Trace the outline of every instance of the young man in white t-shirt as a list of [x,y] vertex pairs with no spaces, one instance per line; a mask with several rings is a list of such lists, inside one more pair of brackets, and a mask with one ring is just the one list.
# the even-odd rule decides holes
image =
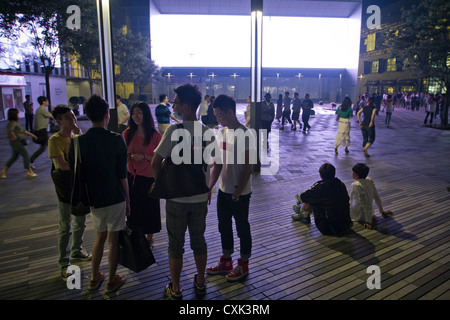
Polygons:
[[[217,202],[217,211],[223,254],[220,258],[219,263],[215,266],[207,268],[207,274],[226,274],[226,278],[230,281],[238,281],[249,273],[248,262],[251,255],[252,243],[251,233],[248,218],[251,193],[251,177],[256,154],[255,139],[251,131],[239,122],[236,116],[236,103],[233,98],[225,95],[219,95],[214,102],[214,113],[219,123],[224,127],[220,132],[219,143],[222,150],[223,164],[219,179],[219,192]],[[240,240],[240,258],[237,265],[234,269],[231,257],[234,251],[234,245],[232,221],[234,217],[238,236]],[[213,179],[215,172],[213,168]]]
[[[206,284],[205,273],[207,258],[207,247],[204,235],[206,224],[207,205],[211,197],[211,191],[203,194],[166,200],[166,225],[169,236],[169,265],[172,282],[165,287],[164,294],[166,300],[177,300],[182,299],[182,289],[180,283],[180,276],[183,264],[184,243],[186,230],[189,229],[191,247],[194,253],[194,257],[198,273],[194,276],[194,284],[196,293],[202,295],[206,294]],[[197,85],[185,84],[175,89],[174,110],[183,116],[183,128],[178,128],[178,125],[172,125],[167,128],[155,152],[151,166],[155,177],[157,180],[164,159],[172,156],[172,150],[178,143],[178,137],[172,141],[172,135],[177,130],[188,130],[191,139],[199,139],[203,141],[205,136],[213,137],[214,135],[208,128],[197,121],[196,112],[201,100],[201,94]],[[214,185],[210,180],[209,166],[206,166],[205,175],[205,181],[210,191]],[[213,141],[204,139],[208,147]],[[210,159],[204,159],[207,164]],[[194,156],[193,163],[197,161]]]

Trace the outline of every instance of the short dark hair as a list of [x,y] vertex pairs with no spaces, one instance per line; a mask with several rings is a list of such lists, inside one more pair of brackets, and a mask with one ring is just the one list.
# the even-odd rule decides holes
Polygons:
[[335,178],[336,169],[335,168],[332,164],[328,163],[323,163],[325,164],[322,164],[319,170],[319,173],[322,179],[325,180],[330,180],[334,178]]
[[26,99],[30,98],[30,95],[26,95],[25,97]]
[[44,96],[39,96],[37,100],[40,105],[44,104],[42,103],[48,100],[47,99],[45,96]]
[[116,101],[118,98],[120,101],[121,97],[121,96],[116,94],[115,97]]
[[99,122],[103,120],[105,115],[109,110],[109,106],[108,104],[104,99],[97,95],[93,95],[86,101],[85,105],[85,109],[87,117],[93,122]]
[[161,102],[165,101],[163,100],[168,96],[166,94],[163,94],[159,95],[159,101]]
[[224,112],[226,112],[231,109],[235,114],[236,112],[236,102],[233,97],[224,94],[220,94],[214,101],[213,108],[217,108]]
[[370,169],[366,164],[362,163],[357,163],[352,167],[352,171],[361,179],[365,179],[368,175]]
[[62,119],[62,115],[70,111],[72,109],[65,105],[57,105],[52,112],[53,117],[57,120],[61,120]]
[[16,108],[10,108],[9,110],[8,108],[7,117],[8,121],[17,121],[18,119],[19,110]]
[[198,86],[194,84],[188,83],[186,83],[173,90],[176,94],[180,103],[184,104],[188,104],[190,108],[194,111],[196,111],[198,107],[201,102],[202,98],[201,92]]

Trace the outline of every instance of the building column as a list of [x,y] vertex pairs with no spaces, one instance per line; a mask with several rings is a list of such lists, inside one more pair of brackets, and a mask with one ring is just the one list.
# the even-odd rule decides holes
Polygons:
[[111,12],[110,8],[111,4],[111,0],[97,0],[97,9],[99,33],[100,55],[102,82],[102,87],[103,97],[110,107],[110,119],[108,129],[114,131],[118,132],[117,109],[115,98],[115,91],[114,66],[111,21]]
[[251,88],[250,121],[250,128],[254,129],[256,132],[257,162],[254,166],[254,171],[259,173],[261,169],[260,152],[260,138],[261,118],[262,96],[262,30],[263,8],[263,0],[251,0]]

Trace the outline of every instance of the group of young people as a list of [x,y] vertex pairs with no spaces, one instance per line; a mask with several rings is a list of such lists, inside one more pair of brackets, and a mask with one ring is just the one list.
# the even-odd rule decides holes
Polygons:
[[316,227],[323,235],[342,235],[347,233],[352,227],[354,221],[361,223],[365,228],[372,229],[374,220],[373,207],[374,200],[382,217],[391,216],[393,212],[384,210],[382,204],[379,194],[372,179],[368,178],[369,168],[365,163],[357,163],[352,168],[352,178],[356,180],[351,184],[351,192],[349,197],[345,184],[335,176],[336,170],[332,164],[328,163],[324,163],[319,169],[319,173],[321,180],[315,183],[311,188],[296,196],[296,203],[293,207],[295,213],[290,217],[295,221],[300,221],[307,224],[311,223],[311,214],[313,214]]
[[[13,163],[17,160],[19,155],[23,157],[23,164],[27,178],[36,178],[38,175],[32,171],[35,169],[34,161],[46,150],[48,143],[48,119],[54,119],[53,115],[47,110],[48,102],[47,98],[43,96],[38,97],[39,106],[34,115],[32,109],[32,103],[28,94],[26,100],[23,104],[25,109],[26,126],[25,130],[19,123],[19,110],[16,108],[12,108],[8,109],[7,117],[8,123],[7,127],[8,139],[12,149],[12,155],[0,173],[0,176],[3,180],[7,178],[6,173]],[[41,146],[37,149],[30,158],[25,146],[29,143],[24,137],[24,135],[30,136],[33,140],[35,142]],[[33,128],[33,117],[36,125]]]
[[[178,125],[167,126],[163,135],[157,130],[148,104],[141,102],[135,103],[130,110],[129,127],[120,134],[108,130],[109,108],[107,102],[97,95],[93,95],[85,103],[86,115],[93,125],[84,135],[77,125],[74,113],[68,106],[57,106],[52,113],[61,129],[49,139],[49,157],[53,163],[53,170],[74,171],[76,155],[74,141],[77,141],[84,179],[90,197],[91,219],[97,233],[91,253],[86,253],[83,247],[83,237],[86,224],[86,216],[80,217],[70,216],[70,195],[62,196],[61,183],[54,180],[58,201],[60,220],[58,243],[58,263],[63,281],[69,277],[67,270],[73,260],[91,261],[92,269],[88,290],[97,290],[105,280],[105,293],[111,293],[121,288],[126,281],[126,276],[117,274],[119,247],[119,232],[128,225],[132,228],[138,228],[146,234],[149,246],[153,246],[153,235],[161,230],[160,200],[148,196],[149,187],[159,176],[163,163],[170,156],[177,143],[171,138]],[[189,230],[190,242],[198,272],[194,278],[194,286],[198,295],[206,294],[206,274],[224,274],[229,281],[237,281],[248,275],[252,244],[250,226],[248,220],[249,206],[252,189],[251,185],[252,165],[250,158],[257,148],[251,142],[247,143],[244,150],[238,150],[234,132],[249,130],[236,118],[236,103],[232,97],[219,94],[213,105],[214,115],[223,127],[221,131],[222,143],[213,139],[214,147],[223,152],[223,157],[205,160],[210,164],[204,170],[205,182],[209,189],[207,193],[166,200],[166,225],[169,238],[168,252],[171,281],[164,289],[165,299],[182,299],[180,279],[183,263],[185,232]],[[188,131],[193,139],[211,129],[197,121],[197,109],[202,99],[198,85],[184,84],[175,89],[174,111],[182,117],[183,129]],[[218,180],[219,184],[217,203],[218,228],[221,236],[222,254],[216,265],[207,268],[207,246],[204,235],[206,228],[206,216],[211,199],[211,192]],[[236,225],[241,246],[239,259],[235,262],[231,259],[234,252],[233,219]],[[99,270],[106,241],[108,244],[108,276]],[[224,155],[232,149],[237,158],[243,152],[245,161],[241,163],[236,158],[230,160]],[[69,177],[65,184],[72,184]]]
[[[163,164],[171,155],[178,142],[171,137],[177,129],[177,125],[168,126],[163,130],[157,131],[148,103],[138,102],[132,106],[127,128],[120,134],[108,130],[109,116],[109,104],[99,96],[93,95],[85,104],[85,111],[93,126],[83,135],[77,124],[75,114],[66,106],[57,106],[51,114],[61,128],[48,141],[49,157],[53,162],[52,170],[73,171],[76,158],[74,140],[77,142],[86,184],[90,197],[92,223],[97,232],[91,255],[83,250],[83,238],[87,216],[79,217],[70,216],[70,196],[60,197],[58,182],[54,181],[57,190],[60,221],[58,244],[58,263],[63,280],[69,277],[67,270],[73,260],[91,261],[92,271],[89,283],[89,290],[97,290],[106,279],[105,293],[117,291],[126,281],[126,276],[117,274],[119,247],[119,232],[128,225],[132,228],[138,228],[146,234],[149,246],[153,246],[153,235],[161,231],[160,200],[148,197],[148,190],[160,173]],[[251,134],[246,126],[240,123],[236,115],[236,102],[231,96],[219,95],[212,104],[214,116],[223,127],[220,131],[221,142],[213,138],[207,145],[222,151],[219,157],[205,159],[209,165],[204,168],[204,180],[209,189],[207,193],[166,200],[166,226],[169,239],[168,250],[171,281],[164,289],[165,299],[182,299],[180,279],[183,263],[185,232],[189,230],[191,247],[193,251],[197,272],[194,277],[194,288],[198,295],[206,294],[206,274],[224,274],[229,281],[239,281],[249,273],[249,261],[252,249],[252,237],[248,219],[252,185],[251,179],[253,170],[251,159],[256,151],[256,147],[249,139],[243,148],[236,143],[236,132],[241,131],[247,135]],[[335,169],[331,164],[325,164],[319,170],[322,180],[297,197],[296,216],[292,219],[308,222],[310,214],[314,214],[316,225],[323,234],[337,235],[347,231],[351,224],[350,215],[358,221],[364,221],[367,227],[371,226],[368,216],[371,206],[358,200],[358,194],[366,194],[368,199],[375,199],[382,213],[381,202],[373,184],[367,177],[368,169],[358,170],[354,168],[355,181],[350,198],[342,182],[335,177]],[[200,132],[203,137],[211,128],[198,121],[197,109],[203,98],[197,85],[185,84],[175,89],[174,110],[182,120],[183,129],[188,131],[194,142]],[[206,228],[206,216],[211,199],[212,190],[218,180],[219,184],[217,199],[218,230],[221,238],[222,252],[216,265],[207,268],[207,245],[204,235]],[[240,255],[236,262],[232,259],[234,251],[233,219],[240,242]],[[99,269],[106,241],[108,244],[108,277]],[[17,128],[17,116],[15,120],[11,142],[20,139],[20,133],[31,134]],[[235,159],[228,159],[230,150]],[[237,160],[244,153],[244,162]],[[305,102],[305,110],[309,109],[309,102]],[[266,95],[266,101],[270,104],[270,96]],[[69,177],[65,184],[72,183]]]
[[[303,100],[300,100],[298,91],[294,93],[294,99],[290,99],[290,93],[286,90],[284,97],[280,93],[277,101],[276,118],[280,124],[280,118],[281,122],[280,130],[284,130],[284,126],[287,120],[291,126],[292,131],[297,131],[297,124],[299,125],[299,129],[303,129],[302,133],[305,133],[311,129],[309,122],[310,117],[313,112],[314,104],[307,92]],[[300,117],[300,113],[302,113],[302,120],[303,124],[299,121]],[[291,104],[292,106],[292,119],[291,116]]]

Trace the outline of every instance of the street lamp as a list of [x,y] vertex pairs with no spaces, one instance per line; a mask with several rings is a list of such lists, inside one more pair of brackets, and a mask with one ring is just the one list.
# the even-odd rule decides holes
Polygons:
[[319,76],[319,101],[322,100],[321,97],[321,79],[322,75],[320,73]]
[[174,75],[169,72],[167,75],[165,75],[168,79],[167,95],[169,98],[170,92],[170,78]]
[[279,73],[277,73],[277,79],[276,83],[277,87],[277,98],[279,93],[278,87],[280,86],[278,86],[279,80]]
[[212,77],[212,82],[211,80],[212,88],[212,95],[214,95],[214,77],[218,76],[213,73],[215,72],[212,72],[212,74],[208,76],[211,77]]
[[298,77],[299,81],[298,82],[298,93],[300,93],[300,81],[303,76],[301,73],[297,73],[299,74],[295,76]]
[[361,73],[358,77],[359,81],[359,85],[358,96],[358,100],[359,98],[359,97],[361,94],[362,80],[364,77]]
[[239,75],[235,73],[232,74],[234,75],[229,75],[234,78],[234,91],[233,95],[234,93],[234,97],[236,100],[236,79]]

